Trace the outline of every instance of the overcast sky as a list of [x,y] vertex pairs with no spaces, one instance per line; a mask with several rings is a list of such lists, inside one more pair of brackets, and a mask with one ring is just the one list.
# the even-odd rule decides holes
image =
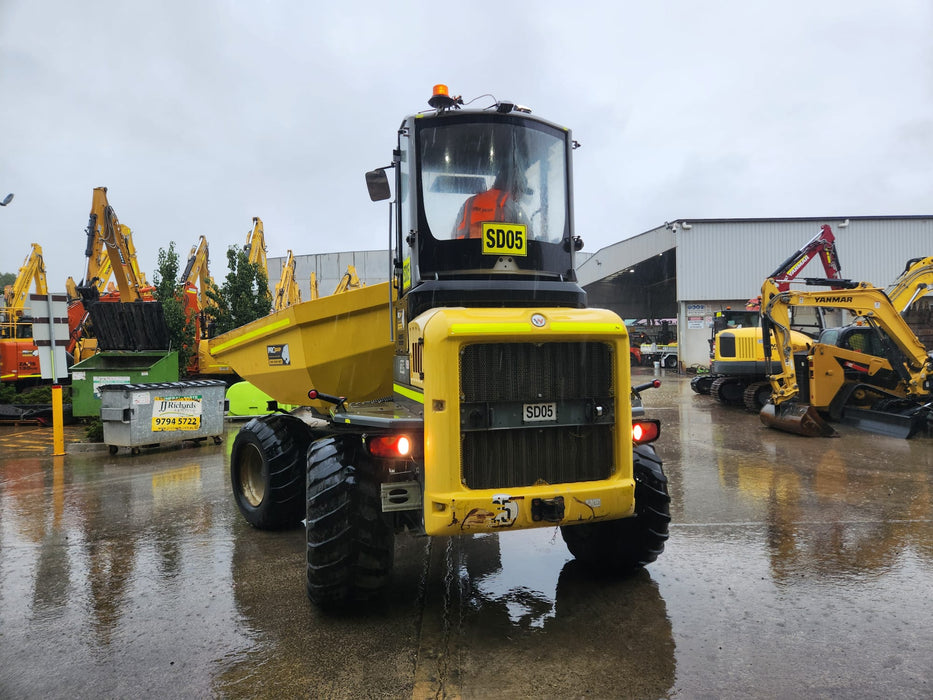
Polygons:
[[226,272],[225,249],[245,242],[254,215],[263,218],[269,256],[378,249],[387,246],[387,205],[368,201],[363,172],[388,163],[402,117],[423,109],[435,82],[468,99],[488,93],[532,107],[536,114],[571,128],[583,147],[575,152],[576,230],[590,252],[675,219],[933,214],[933,4],[928,0],[847,0],[592,2],[367,2],[171,0],[138,1],[0,0],[0,198],[12,191],[16,199],[0,211],[1,271],[17,271],[34,241],[43,247],[51,290],[63,290],[66,276],[84,277],[84,235],[94,186],[104,186],[120,221],[132,228],[142,268],[152,278],[158,249],[173,240],[183,259],[202,233],[211,245],[212,274],[220,280]]

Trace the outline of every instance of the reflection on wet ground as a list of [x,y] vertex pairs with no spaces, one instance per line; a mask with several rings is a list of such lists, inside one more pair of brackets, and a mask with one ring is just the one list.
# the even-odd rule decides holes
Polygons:
[[756,417],[693,394],[683,377],[665,377],[662,389],[644,393],[648,413],[664,422],[659,446],[672,487],[674,524],[666,553],[646,571],[624,580],[595,580],[575,565],[555,529],[455,539],[398,538],[395,575],[384,599],[351,615],[322,615],[307,603],[304,592],[304,532],[260,533],[242,522],[229,495],[228,454],[237,425],[230,425],[223,445],[112,455],[104,451],[51,457],[51,430],[0,426],[0,697],[198,696],[431,697],[774,697],[779,696],[928,697],[933,686],[933,441],[884,438],[840,427],[840,439],[807,439],[764,429]]

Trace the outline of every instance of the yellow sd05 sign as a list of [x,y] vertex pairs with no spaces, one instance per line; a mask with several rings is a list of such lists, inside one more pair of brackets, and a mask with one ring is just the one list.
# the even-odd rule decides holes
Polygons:
[[486,255],[504,255],[527,256],[527,227],[522,224],[515,224],[495,222],[484,222],[482,240],[483,244],[482,253]]

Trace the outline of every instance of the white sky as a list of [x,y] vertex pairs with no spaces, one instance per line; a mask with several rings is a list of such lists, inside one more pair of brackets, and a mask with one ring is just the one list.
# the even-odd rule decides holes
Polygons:
[[387,235],[386,205],[368,201],[363,172],[388,163],[402,117],[426,108],[433,84],[442,82],[467,100],[488,93],[532,107],[536,114],[569,127],[583,147],[575,152],[576,230],[590,252],[676,218],[778,217],[930,214],[933,149],[933,4],[928,0],[847,0],[592,2],[353,2],[177,0],[139,1],[0,0],[0,197],[15,192],[14,202],[0,210],[1,271],[16,272],[34,241],[43,247],[51,290],[63,291],[66,276],[84,277],[85,230],[94,186],[104,186],[121,223],[131,226],[142,269],[152,278],[158,249],[174,240],[182,261],[202,233],[209,240],[214,278],[226,274],[225,248],[244,244],[254,215],[263,218],[269,256],[384,248]]

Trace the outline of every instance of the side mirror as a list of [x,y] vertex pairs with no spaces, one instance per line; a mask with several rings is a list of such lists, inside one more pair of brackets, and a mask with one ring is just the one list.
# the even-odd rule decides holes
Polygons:
[[383,169],[377,169],[366,173],[366,180],[367,186],[371,200],[375,202],[385,200],[391,198],[391,193],[387,176]]

